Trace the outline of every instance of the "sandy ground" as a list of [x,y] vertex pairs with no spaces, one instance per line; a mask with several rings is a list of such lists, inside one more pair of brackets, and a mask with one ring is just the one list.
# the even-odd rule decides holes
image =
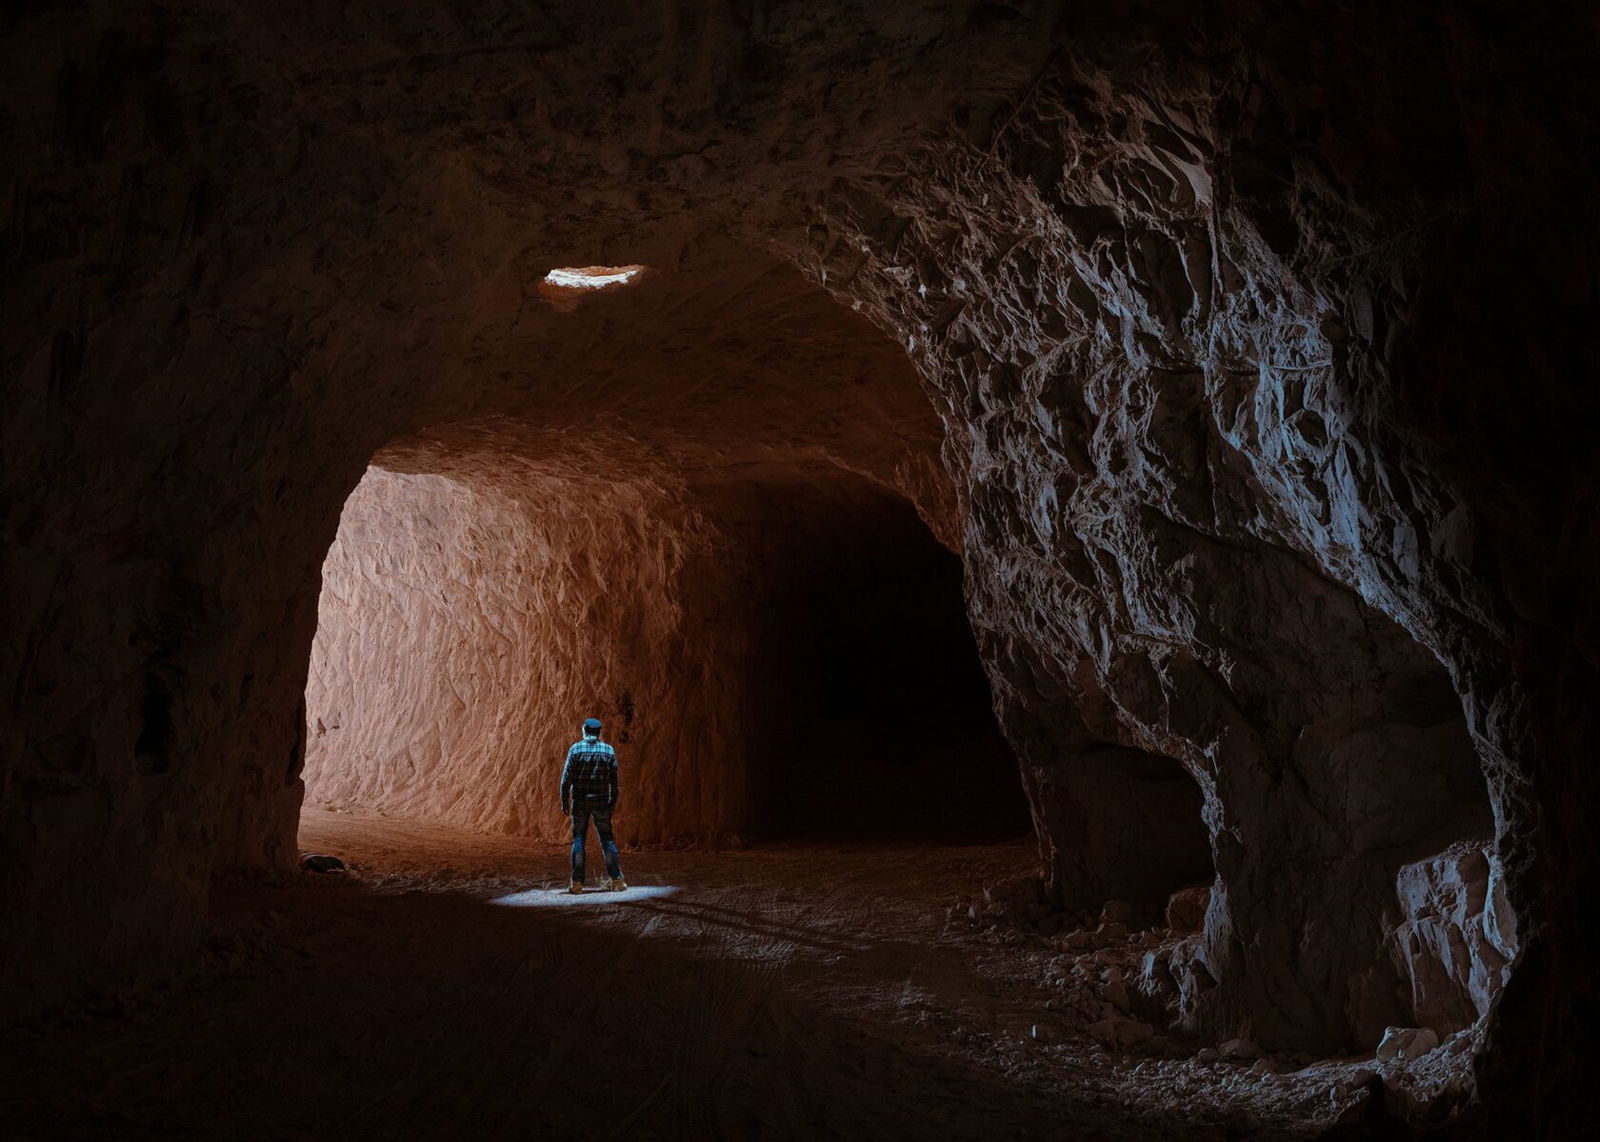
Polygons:
[[[965,900],[1033,865],[1031,842],[982,847],[769,845],[732,852],[625,852],[628,894],[566,896],[563,850],[436,826],[307,810],[301,848],[343,856],[351,871],[238,890],[222,899],[204,964],[185,980],[126,1009],[9,1041],[0,1060],[0,1132],[11,1138],[256,1139],[441,1138],[928,1139],[1309,1138],[1360,1095],[1351,1087],[1352,1064],[1317,1064],[1293,1074],[1257,1074],[1243,1063],[1197,1063],[1191,1043],[1108,1051],[1052,1010],[1064,964],[1056,942],[966,923]],[[1059,1030],[1053,1043],[1035,1042],[1029,1030],[1043,1020]]]

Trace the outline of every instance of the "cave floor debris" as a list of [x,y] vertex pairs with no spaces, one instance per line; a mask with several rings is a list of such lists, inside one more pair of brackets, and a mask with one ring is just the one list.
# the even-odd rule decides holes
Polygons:
[[0,1115],[20,1137],[298,1139],[367,1137],[958,1138],[1310,1138],[1358,1098],[1363,1063],[1331,1061],[1276,1075],[1242,1062],[1197,1062],[1195,1045],[1163,1037],[1130,1051],[1108,1050],[1046,1004],[1060,993],[1060,941],[966,921],[965,901],[1035,863],[1032,841],[983,846],[781,844],[722,851],[662,850],[624,853],[631,891],[581,908],[519,907],[565,884],[564,849],[421,823],[306,810],[301,845],[341,856],[350,872],[235,890],[220,898],[202,965],[183,981],[109,1011],[8,1041],[0,1057]]

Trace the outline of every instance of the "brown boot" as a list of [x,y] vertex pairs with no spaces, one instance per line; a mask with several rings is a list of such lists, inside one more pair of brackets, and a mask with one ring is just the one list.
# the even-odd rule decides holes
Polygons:
[[625,891],[628,887],[625,881],[620,877],[612,880],[609,886],[610,891],[618,892]]
[[572,881],[568,890],[570,894],[582,894],[584,890],[582,882],[576,881]]

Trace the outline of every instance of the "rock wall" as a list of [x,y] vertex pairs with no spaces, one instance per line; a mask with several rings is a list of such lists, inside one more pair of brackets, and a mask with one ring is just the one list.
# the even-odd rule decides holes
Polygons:
[[[1506,1122],[1554,1134],[1583,1120],[1585,1055],[1571,1049],[1595,993],[1580,911],[1600,860],[1592,821],[1596,452],[1589,443],[1592,305],[1592,27],[1562,9],[1255,5],[674,7],[666,11],[403,4],[357,10],[278,1],[15,15],[6,39],[0,138],[12,164],[4,284],[4,678],[11,695],[3,790],[5,931],[0,990],[18,1011],[172,964],[197,937],[213,872],[284,867],[292,856],[305,676],[321,568],[346,497],[380,449],[402,447],[390,470],[439,474],[447,456],[546,455],[551,440],[602,424],[657,481],[847,469],[902,493],[964,558],[971,613],[1007,734],[1019,750],[1055,892],[1094,895],[1116,870],[1106,853],[1071,854],[1066,827],[1100,789],[1083,757],[1175,760],[1199,789],[1215,870],[1194,1021],[1292,1047],[1369,1047],[1379,1018],[1411,1001],[1386,945],[1401,869],[1492,832],[1521,946],[1510,982],[1489,1010],[1481,1093]],[[561,311],[537,287],[552,265],[651,265],[654,278]],[[915,393],[908,356],[944,424],[943,481],[931,462],[940,434],[889,393]]]
[[[1202,789],[1219,879],[1207,931],[1206,967],[1221,987],[1193,1017],[1198,1024],[1288,1047],[1368,1046],[1409,1015],[1388,964],[1385,917],[1400,865],[1490,828],[1490,809],[1470,734],[1439,656],[1449,649],[1441,624],[1484,603],[1461,563],[1461,499],[1422,459],[1427,445],[1398,430],[1382,347],[1372,343],[1375,298],[1399,305],[1394,286],[1327,256],[1358,221],[1337,208],[1332,172],[1287,163],[1269,177],[1238,128],[1251,115],[1214,95],[1204,74],[1143,65],[1142,76],[1046,75],[978,150],[954,144],[914,177],[899,172],[837,194],[813,272],[824,281],[842,277],[833,252],[850,250],[847,292],[894,328],[939,392],[949,431],[948,462],[964,475],[971,501],[965,540],[974,610],[1008,731],[1028,758],[1043,835],[1074,838],[1050,852],[1057,891],[1077,900],[1121,886],[1118,854],[1086,849],[1079,821],[1140,814],[1139,801],[1104,797],[1106,744],[1181,760]],[[1467,596],[1450,602],[1428,589],[1448,580]]]
[[[710,623],[686,629],[675,580],[707,566],[716,552],[703,534],[698,545],[662,511],[674,508],[654,489],[620,484],[531,478],[473,487],[439,475],[407,475],[373,468],[350,496],[325,567],[307,694],[308,750],[304,778],[310,803],[417,817],[557,841],[564,830],[555,796],[562,757],[584,716],[601,715],[627,761],[650,756],[655,764],[627,771],[628,797],[618,823],[624,840],[660,839],[673,829],[712,831],[747,795],[738,781],[696,782],[709,765],[726,769],[718,746],[743,735],[736,708],[705,687],[675,686],[674,677],[739,654]],[[697,812],[673,812],[656,787],[670,781]]]
[[1393,932],[1393,950],[1411,987],[1411,1009],[1418,1022],[1443,1036],[1472,1025],[1488,1013],[1507,980],[1518,949],[1516,923],[1505,896],[1503,875],[1496,857],[1483,843],[1461,842],[1434,858],[1403,867],[1396,885],[1404,919]]

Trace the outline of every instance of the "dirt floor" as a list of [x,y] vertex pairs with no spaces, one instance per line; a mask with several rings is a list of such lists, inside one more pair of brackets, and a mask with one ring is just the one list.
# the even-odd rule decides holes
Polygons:
[[1030,932],[988,919],[982,889],[1032,867],[1032,842],[978,847],[781,845],[720,852],[656,851],[623,854],[629,893],[566,896],[563,850],[430,825],[306,810],[301,848],[343,857],[350,871],[240,889],[223,897],[203,966],[165,991],[6,1044],[0,1066],[0,1134],[13,1138],[256,1139],[441,1138],[937,1138],[1309,1138],[1363,1098],[1372,1073],[1358,1060],[1318,1063],[1287,1074],[1250,1060],[1197,1062],[1199,1047],[1158,1034],[1125,1051],[1086,1033],[1081,983],[1107,975],[1107,949],[1062,949],[1084,938]]

